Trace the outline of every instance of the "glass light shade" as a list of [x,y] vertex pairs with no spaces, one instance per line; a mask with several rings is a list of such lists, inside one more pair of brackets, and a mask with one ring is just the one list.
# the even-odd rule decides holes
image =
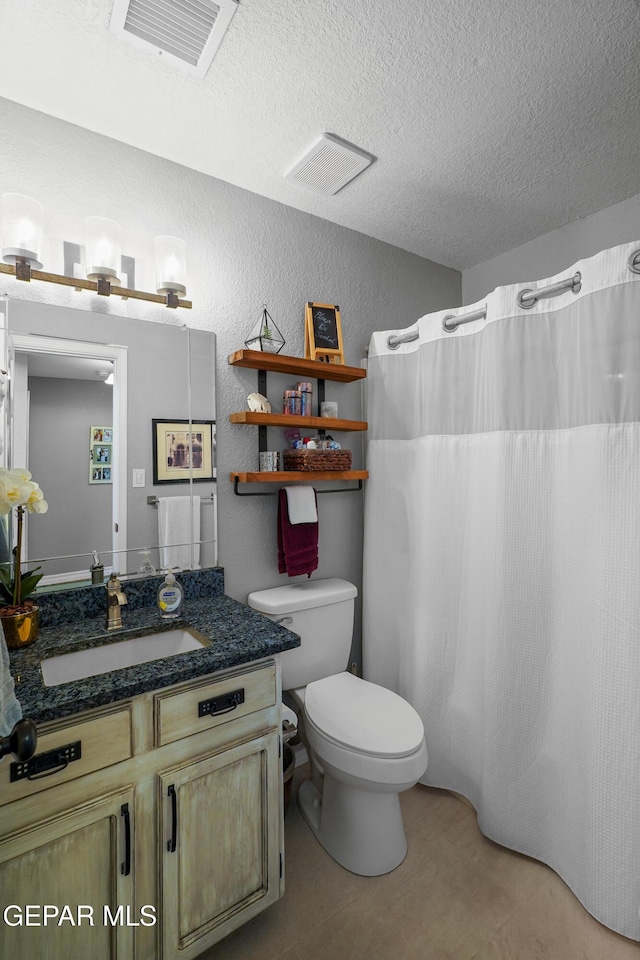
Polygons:
[[25,195],[14,193],[4,193],[0,198],[0,232],[2,236],[2,257],[5,263],[27,262],[33,269],[42,269],[44,207],[37,201]]
[[86,246],[86,277],[91,280],[105,279],[116,286],[121,283],[119,273],[121,261],[121,230],[120,225],[111,219],[100,217],[90,217],[85,219]]
[[171,293],[181,296],[186,295],[186,254],[185,243],[181,239],[170,236],[160,236],[155,238],[154,243],[156,266],[156,289],[158,293],[163,295]]

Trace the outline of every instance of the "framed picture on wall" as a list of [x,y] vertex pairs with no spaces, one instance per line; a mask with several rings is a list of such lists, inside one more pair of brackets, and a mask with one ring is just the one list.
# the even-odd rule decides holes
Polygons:
[[192,477],[195,482],[211,481],[216,478],[214,451],[215,445],[215,421],[209,420],[168,420],[152,419],[153,461],[153,484],[189,482]]
[[112,483],[112,470],[113,428],[109,426],[90,426],[89,484],[99,484]]

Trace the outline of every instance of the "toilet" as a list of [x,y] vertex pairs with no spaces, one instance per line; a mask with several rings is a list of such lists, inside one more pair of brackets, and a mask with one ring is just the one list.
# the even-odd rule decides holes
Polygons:
[[342,578],[307,580],[251,593],[247,604],[301,637],[301,647],[280,654],[284,700],[297,712],[299,733],[308,751],[311,764],[312,777],[302,783],[297,797],[301,814],[323,847],[338,863],[355,874],[373,876],[391,872],[405,859],[407,845],[398,794],[414,785],[425,772],[428,760],[422,721],[416,711],[398,694],[346,672],[351,648],[356,587]]

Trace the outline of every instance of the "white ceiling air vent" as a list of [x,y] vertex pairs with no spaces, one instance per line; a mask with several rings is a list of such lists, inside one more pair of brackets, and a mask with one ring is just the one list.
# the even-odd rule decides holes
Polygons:
[[115,0],[110,23],[110,30],[148,52],[150,47],[181,67],[200,76],[204,76],[210,65],[238,5],[236,0],[135,0]]
[[284,175],[286,179],[302,184],[317,192],[327,195],[335,194],[371,164],[377,158],[331,134],[323,133],[313,143],[305,155],[290,168]]

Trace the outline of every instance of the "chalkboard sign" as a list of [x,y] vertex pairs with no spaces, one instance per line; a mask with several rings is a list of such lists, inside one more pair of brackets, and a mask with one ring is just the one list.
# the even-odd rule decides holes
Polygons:
[[308,302],[306,308],[305,339],[305,356],[310,359],[318,359],[344,364],[344,355],[339,307],[335,305]]

